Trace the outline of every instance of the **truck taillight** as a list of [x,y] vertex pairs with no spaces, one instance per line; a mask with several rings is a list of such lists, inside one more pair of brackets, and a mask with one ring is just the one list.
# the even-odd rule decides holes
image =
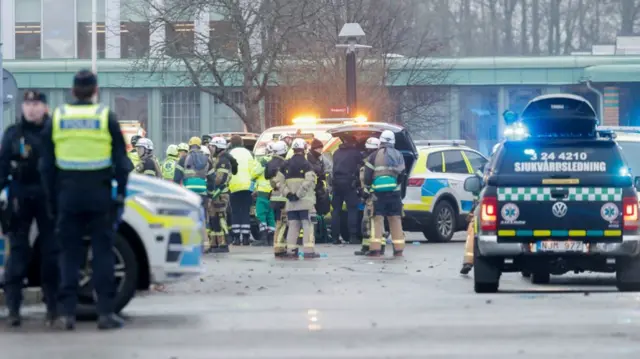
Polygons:
[[497,227],[496,223],[497,217],[496,215],[497,211],[497,197],[484,197],[481,202],[480,225],[481,230],[486,231],[495,231]]
[[424,183],[424,179],[422,178],[409,178],[408,181],[408,187],[421,187]]
[[638,221],[638,201],[637,197],[633,196],[634,197],[627,197],[623,198],[623,226],[624,230],[637,230],[639,226]]

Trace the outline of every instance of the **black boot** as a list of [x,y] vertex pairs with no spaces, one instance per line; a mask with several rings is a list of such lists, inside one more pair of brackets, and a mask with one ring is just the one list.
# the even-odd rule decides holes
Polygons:
[[288,257],[288,255],[286,251],[282,251],[284,252],[274,252],[274,257],[277,259],[284,259]]
[[124,326],[124,320],[115,314],[111,314],[109,315],[99,316],[97,324],[98,329],[103,330],[108,330],[119,329]]
[[340,238],[339,236],[335,238],[334,238],[332,243],[335,245],[339,245],[343,244],[343,243]]
[[11,312],[8,317],[8,318],[7,322],[10,327],[20,327],[21,325],[21,317],[19,313],[20,312]]
[[243,246],[247,246],[251,245],[250,236],[248,234],[244,234],[242,240],[242,244]]
[[385,247],[387,246],[383,245],[382,244],[380,252],[382,256],[383,255],[385,254]]
[[472,270],[473,266],[473,264],[467,263],[463,263],[463,265],[460,271],[460,274],[465,275],[466,275]]
[[49,310],[48,310],[45,317],[45,326],[50,328],[53,327],[58,319],[58,315],[57,312]]
[[351,236],[350,239],[349,243],[352,244],[360,244],[361,242],[361,240],[356,237],[358,236]]
[[299,257],[299,249],[295,248],[297,249],[291,250],[291,251],[286,253],[286,258],[291,259],[298,259]]
[[240,246],[242,244],[241,242],[240,235],[234,234],[233,237],[232,245],[236,246]]
[[274,232],[270,232],[270,230],[267,234],[267,245],[269,246],[273,246],[274,242]]
[[403,250],[398,250],[394,249],[393,252],[393,256],[396,257],[403,257]]
[[312,253],[303,253],[303,259],[314,259],[319,258],[321,257],[319,253],[314,252]]
[[361,249],[359,251],[355,251],[354,254],[354,255],[358,256],[362,256],[366,255],[366,254],[369,250],[369,246],[365,245],[363,245]]
[[76,318],[73,316],[64,316],[60,317],[58,322],[59,322],[63,330],[71,331],[76,329],[75,328]]
[[214,248],[211,252],[214,253],[229,253],[229,249],[228,245],[221,245],[219,246]]
[[267,240],[268,235],[266,231],[263,231],[259,232],[259,239],[251,243],[252,246],[268,246],[268,238]]
[[370,250],[365,253],[365,256],[370,257],[380,257],[381,255],[381,254],[380,250]]

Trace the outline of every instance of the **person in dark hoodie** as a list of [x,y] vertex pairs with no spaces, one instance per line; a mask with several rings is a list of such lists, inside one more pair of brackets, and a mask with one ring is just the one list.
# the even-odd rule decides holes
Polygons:
[[[322,152],[324,145],[320,140],[314,138],[310,145],[310,149],[306,156],[313,169],[316,174],[317,180],[315,187],[315,194],[316,198],[314,219],[312,217],[313,222],[316,227],[324,228],[324,217],[330,212],[330,201],[327,189],[327,177],[330,175],[328,166]],[[320,234],[326,233],[325,231],[321,231]],[[318,233],[316,229],[313,234]]]
[[360,165],[363,161],[363,155],[358,147],[357,142],[352,136],[344,136],[343,142],[333,155],[333,172],[332,179],[333,197],[331,202],[332,210],[332,219],[331,223],[333,242],[335,244],[341,244],[340,238],[341,218],[342,205],[346,202],[348,226],[350,238],[347,240],[354,244],[358,243],[357,235],[359,226],[358,217],[358,207],[360,203],[357,190],[359,183],[359,171]]
[[42,152],[42,143],[41,132],[45,124],[50,121],[45,95],[37,91],[30,90],[25,92],[22,107],[22,116],[18,123],[9,127],[4,134],[0,151],[0,190],[9,185],[8,202],[8,209],[3,215],[2,230],[8,235],[11,255],[7,261],[5,279],[6,303],[9,310],[8,325],[15,327],[21,325],[20,312],[24,280],[28,273],[31,249],[29,235],[34,218],[39,230],[39,241],[41,277],[42,285],[47,312],[45,321],[48,326],[52,325],[57,316],[57,295],[59,283],[58,250],[53,233],[54,219],[44,200],[45,192],[38,165]]

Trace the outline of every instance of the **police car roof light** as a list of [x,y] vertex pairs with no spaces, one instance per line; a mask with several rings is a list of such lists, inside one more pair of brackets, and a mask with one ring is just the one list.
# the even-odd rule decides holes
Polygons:
[[416,140],[415,139],[414,144],[418,146],[424,146],[445,145],[450,145],[454,146],[465,145],[467,141],[463,140]]

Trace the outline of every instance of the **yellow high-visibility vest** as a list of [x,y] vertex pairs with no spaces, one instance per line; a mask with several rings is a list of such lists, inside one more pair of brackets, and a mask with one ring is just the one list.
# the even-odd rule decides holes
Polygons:
[[54,144],[57,167],[63,170],[94,171],[109,168],[112,164],[112,138],[108,126],[109,107],[102,105],[95,105],[64,105],[59,107],[54,111],[52,127],[52,140]]
[[249,190],[251,186],[251,177],[250,173],[252,166],[253,168],[254,161],[252,153],[243,147],[237,147],[228,152],[237,162],[238,166],[237,173],[231,177],[229,184],[229,189],[231,193],[240,191]]

